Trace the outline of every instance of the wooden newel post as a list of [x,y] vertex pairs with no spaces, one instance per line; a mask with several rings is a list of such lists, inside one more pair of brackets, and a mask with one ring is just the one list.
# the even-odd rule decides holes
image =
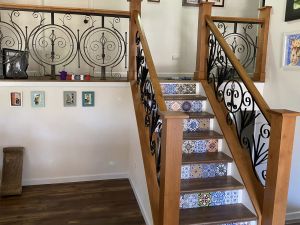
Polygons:
[[213,3],[205,2],[199,4],[199,9],[198,30],[197,51],[196,66],[196,70],[194,75],[194,79],[197,80],[205,80],[207,76],[207,63],[209,47],[208,43],[209,31],[209,30],[206,25],[206,18],[207,16],[211,16],[212,7]]
[[141,14],[141,0],[131,0],[130,3],[130,15],[131,13],[129,28],[129,49],[128,47],[129,55],[129,69],[128,74],[127,76],[129,81],[132,81],[136,79],[136,54],[137,50],[136,49],[136,45],[135,38],[137,30],[137,26],[135,22],[134,15],[135,10]]
[[269,147],[268,164],[267,169],[266,184],[263,207],[262,218],[262,225],[284,225],[285,221],[287,202],[289,182],[291,165],[292,153],[294,140],[296,117],[300,115],[300,113],[293,112],[285,110],[270,110],[271,120],[271,133]]
[[178,112],[167,112],[162,114],[163,123],[162,134],[161,159],[160,184],[160,192],[159,215],[159,225],[178,225],[179,223],[180,183],[181,179],[182,148],[183,136],[183,119],[188,118],[186,114]]
[[272,7],[271,6],[267,6],[260,9],[259,18],[264,20],[264,24],[259,28],[258,33],[257,51],[256,62],[256,66],[254,76],[254,80],[257,81],[265,81],[265,77],[266,63],[267,56],[268,38],[269,34],[270,16]]

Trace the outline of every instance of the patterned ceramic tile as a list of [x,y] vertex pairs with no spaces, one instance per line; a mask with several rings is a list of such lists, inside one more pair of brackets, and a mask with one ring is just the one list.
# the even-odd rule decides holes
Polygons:
[[207,178],[221,176],[226,176],[227,174],[227,164],[222,164],[224,163],[219,164],[215,164],[211,163],[213,164],[191,164],[187,170],[186,165],[184,166],[182,166],[182,173],[181,175],[182,179],[186,179],[191,178],[189,179],[196,178]]
[[251,222],[239,222],[238,223],[234,223],[224,224],[220,224],[223,225],[251,225]]
[[181,95],[188,94],[196,94],[196,84],[190,83],[162,83],[161,86],[163,94],[168,95],[173,95],[177,94]]
[[210,140],[184,140],[183,142],[182,149],[184,153],[198,153],[213,152],[217,152],[218,150],[218,140],[216,139],[212,139]]
[[194,132],[198,131],[207,130],[210,128],[210,120],[208,119],[187,119],[185,120],[184,121],[184,132]]
[[189,101],[185,101],[181,100],[175,101],[174,101],[169,100],[165,101],[167,108],[170,111],[174,111],[191,112],[201,112],[202,110],[202,101],[197,100]]
[[196,193],[192,193],[194,194],[183,194],[180,198],[180,206],[183,206],[180,208],[195,208],[199,207],[199,195]]
[[[200,207],[215,206],[240,203],[235,199],[238,199],[238,195],[239,191],[219,191],[217,192],[213,192],[197,193],[181,194],[180,197],[180,207],[183,208],[195,208]],[[228,199],[226,199],[226,195],[229,196],[236,195],[237,193],[237,197],[228,201]]]
[[191,166],[189,165],[185,165],[181,167],[181,179],[189,179],[190,177],[190,172]]
[[225,194],[225,204],[234,204],[239,203],[239,191],[235,190],[233,191],[226,191]]

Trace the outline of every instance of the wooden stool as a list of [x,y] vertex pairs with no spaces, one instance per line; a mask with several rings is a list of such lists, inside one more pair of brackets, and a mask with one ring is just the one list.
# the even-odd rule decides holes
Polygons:
[[22,192],[22,174],[23,160],[23,156],[24,148],[22,147],[9,147],[3,149],[3,166],[2,175],[1,194],[2,196],[15,195],[20,195]]

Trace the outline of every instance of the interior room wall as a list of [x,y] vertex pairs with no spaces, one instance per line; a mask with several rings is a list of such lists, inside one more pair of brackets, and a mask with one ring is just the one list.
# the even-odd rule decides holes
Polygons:
[[[299,70],[286,70],[282,68],[283,50],[283,38],[285,32],[300,32],[299,28],[300,26],[300,20],[297,20],[289,22],[284,22],[285,16],[286,0],[282,1],[274,0],[266,0],[266,5],[273,6],[271,18],[270,36],[268,48],[267,73],[264,94],[271,108],[283,108],[297,111],[300,112],[300,90],[299,92],[300,81]],[[299,164],[300,156],[300,118],[298,118],[297,122],[293,155],[291,177],[289,191],[287,215],[287,219],[300,219],[300,197],[299,193],[300,187],[300,168]]]

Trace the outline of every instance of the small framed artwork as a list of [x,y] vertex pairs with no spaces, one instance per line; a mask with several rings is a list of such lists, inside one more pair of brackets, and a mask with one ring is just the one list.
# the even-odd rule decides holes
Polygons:
[[289,33],[285,33],[284,36],[284,47],[283,67],[286,69],[300,69],[300,30],[299,32]]
[[32,91],[31,94],[31,104],[33,108],[40,108],[45,107],[45,92],[43,91]]
[[22,92],[11,92],[10,95],[10,106],[13,107],[22,107]]
[[159,3],[161,1],[159,0],[148,0],[148,2],[155,2]]
[[12,49],[3,49],[3,74],[5,79],[27,79],[28,77],[26,71],[28,67],[28,52],[20,51]]
[[285,21],[290,21],[298,19],[300,19],[300,0],[287,0],[286,6],[286,10]]
[[85,90],[83,93],[82,91],[82,106],[85,107],[91,107],[95,106],[95,93],[91,91],[86,92]]
[[198,6],[200,2],[211,2],[215,4],[212,6],[217,7],[224,7],[224,1],[226,0],[182,0],[182,5],[185,6]]
[[64,91],[63,94],[64,107],[76,107],[77,103],[77,92],[75,91]]

